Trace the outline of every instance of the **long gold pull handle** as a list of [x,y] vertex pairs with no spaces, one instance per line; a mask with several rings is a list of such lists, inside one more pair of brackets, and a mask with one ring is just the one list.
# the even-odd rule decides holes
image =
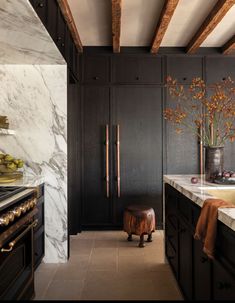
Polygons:
[[8,244],[9,248],[1,248],[1,252],[11,252],[18,241],[32,228],[36,227],[38,222],[37,218],[35,221],[34,219],[34,222],[29,225],[23,232],[12,241]]
[[106,143],[105,141],[106,149],[106,197],[109,198],[109,127],[107,123],[106,128]]
[[117,136],[116,134],[117,138],[116,145],[117,163],[117,169],[116,167],[117,171],[117,195],[119,199],[120,197],[120,127],[121,126],[117,125]]

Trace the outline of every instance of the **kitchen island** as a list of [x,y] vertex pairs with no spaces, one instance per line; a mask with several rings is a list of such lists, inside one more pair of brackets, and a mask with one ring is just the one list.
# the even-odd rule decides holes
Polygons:
[[[219,185],[206,182],[204,176],[196,175],[165,175],[164,180],[165,242],[165,253],[174,274],[185,298],[191,300],[213,300],[217,299],[230,300],[235,299],[235,208],[225,209],[219,208],[218,213],[218,220],[216,244],[216,255],[215,260],[211,260],[203,253],[203,243],[193,238],[197,221],[204,201],[208,198],[219,198],[226,197],[233,201],[235,186]],[[196,176],[200,181],[196,184],[191,184],[191,178]]]

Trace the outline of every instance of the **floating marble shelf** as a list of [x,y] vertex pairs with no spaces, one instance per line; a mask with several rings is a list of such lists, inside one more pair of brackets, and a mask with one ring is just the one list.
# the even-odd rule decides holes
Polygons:
[[15,131],[10,129],[6,129],[0,128],[0,135],[15,135]]

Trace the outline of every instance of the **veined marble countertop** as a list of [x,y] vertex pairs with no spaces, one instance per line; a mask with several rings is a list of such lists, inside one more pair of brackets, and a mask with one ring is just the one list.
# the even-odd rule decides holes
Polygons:
[[[207,190],[213,189],[218,190],[231,189],[235,190],[235,185],[219,185],[207,182],[204,175],[164,175],[164,182],[169,184],[187,197],[195,203],[201,207],[206,199],[211,198],[218,198],[208,193],[207,194]],[[235,231],[235,208],[218,208],[218,219],[233,230]],[[196,176],[199,180],[197,184],[191,184],[191,178]]]
[[6,183],[0,183],[0,187],[9,186],[30,187],[36,187],[44,183],[44,177],[40,176],[36,176],[22,175],[24,176],[20,179],[15,181],[16,182]]

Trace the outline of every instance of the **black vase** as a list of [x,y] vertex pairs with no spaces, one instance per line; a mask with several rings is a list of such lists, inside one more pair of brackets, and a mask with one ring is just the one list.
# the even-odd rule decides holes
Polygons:
[[223,172],[224,166],[224,147],[222,146],[216,147],[212,147],[206,146],[205,149],[205,175],[206,181],[213,182],[217,176],[221,176]]

